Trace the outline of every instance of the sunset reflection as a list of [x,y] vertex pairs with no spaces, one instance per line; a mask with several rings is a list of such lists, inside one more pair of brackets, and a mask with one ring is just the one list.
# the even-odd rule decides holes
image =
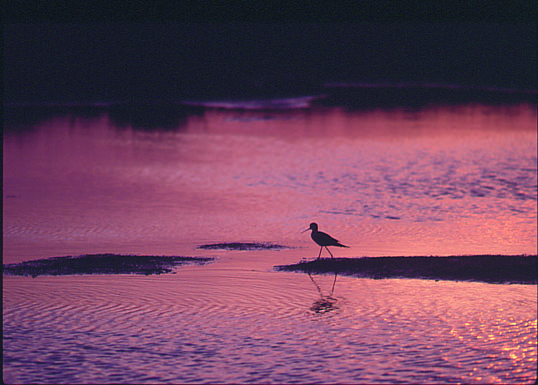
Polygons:
[[[191,383],[362,384],[388,383],[439,384],[456,383],[535,384],[537,377],[537,158],[536,23],[491,23],[486,11],[485,23],[390,23],[358,21],[350,23],[6,24],[3,29],[3,378],[5,384],[62,383],[187,384]],[[335,237],[341,244],[327,238],[320,231]]]
[[58,254],[58,244],[69,245],[69,249],[87,252],[91,244],[129,244],[135,252],[168,252],[208,241],[261,240],[285,242],[293,246],[303,244],[296,231],[315,218],[347,240],[354,249],[342,251],[351,255],[431,254],[502,253],[536,253],[536,110],[525,105],[507,110],[476,106],[456,109],[444,108],[413,112],[380,110],[367,113],[351,113],[340,109],[299,111],[294,113],[246,112],[215,110],[191,120],[185,130],[145,133],[134,131],[117,131],[105,114],[95,120],[75,118],[56,119],[45,123],[33,135],[8,134],[4,144],[5,183],[4,210],[5,259],[28,255],[41,238],[44,255]]

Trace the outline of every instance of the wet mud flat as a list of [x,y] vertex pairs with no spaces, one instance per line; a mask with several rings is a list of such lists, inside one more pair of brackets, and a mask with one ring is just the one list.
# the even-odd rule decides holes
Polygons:
[[372,257],[323,259],[311,261],[302,261],[296,264],[275,266],[276,271],[291,271],[315,274],[324,274],[335,273],[343,275],[377,279],[394,278],[409,278],[443,280],[464,281],[472,281],[492,283],[525,284],[537,284],[538,278],[538,256],[519,255],[515,256],[497,255],[472,255],[466,256],[427,257],[423,256],[411,257]]
[[186,264],[205,264],[213,261],[215,259],[208,257],[159,256],[131,255],[105,254],[91,254],[93,255],[69,256],[64,256],[33,260],[19,263],[3,265],[3,274],[8,275],[29,276],[36,277],[40,275],[75,275],[98,274],[141,274],[146,275],[171,273],[175,267]]
[[258,250],[275,250],[288,249],[292,247],[272,243],[268,242],[261,243],[257,242],[233,242],[231,243],[226,243],[206,244],[198,246],[198,249],[213,250],[247,250],[251,251]]

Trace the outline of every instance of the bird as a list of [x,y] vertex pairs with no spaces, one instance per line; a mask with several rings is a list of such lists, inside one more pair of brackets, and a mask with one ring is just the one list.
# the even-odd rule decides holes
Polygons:
[[311,237],[314,242],[321,246],[319,255],[317,259],[320,259],[323,248],[324,246],[327,250],[333,259],[334,257],[330,251],[327,246],[332,246],[349,248],[349,246],[344,245],[340,243],[340,242],[324,232],[318,231],[318,227],[317,223],[310,223],[310,227],[302,232],[305,232],[312,229]]

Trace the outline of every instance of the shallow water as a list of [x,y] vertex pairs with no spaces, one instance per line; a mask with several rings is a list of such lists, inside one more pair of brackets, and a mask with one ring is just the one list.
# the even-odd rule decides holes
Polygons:
[[[271,271],[273,266],[316,256],[319,251],[303,231],[312,220],[351,248],[333,250],[339,256],[489,254],[536,254],[536,109],[525,104],[506,107],[477,105],[353,112],[338,108],[273,111],[208,110],[185,118],[177,129],[150,129],[115,120],[106,114],[57,116],[25,129],[7,129],[4,138],[4,263],[53,256],[107,252],[218,257],[212,265],[179,267],[176,274],[145,277],[128,276],[4,277],[3,298],[4,326],[4,381],[23,383],[245,382],[532,383],[536,380],[537,344],[536,286],[390,279],[377,280],[316,276]],[[294,247],[278,251],[227,251],[195,249],[198,245],[223,242],[271,242]]]
[[375,280],[338,277],[328,306],[320,307],[319,299],[332,293],[334,276],[313,276],[313,283],[307,275],[252,269],[245,256],[231,256],[206,267],[183,267],[174,275],[151,277],[121,276],[4,278],[4,378],[18,383],[187,382],[258,382],[297,383],[328,382],[446,383],[455,382],[498,383],[532,383],[536,376],[536,287],[527,285],[503,285],[415,280]]
[[529,106],[493,107],[474,105],[462,107],[442,107],[413,111],[395,109],[352,113],[339,108],[272,112],[211,110],[202,115],[190,116],[177,130],[146,130],[120,126],[106,115],[89,118],[74,116],[52,118],[31,129],[8,132],[4,139],[4,262],[14,262],[30,257],[106,252],[164,254],[191,253],[195,245],[218,242],[257,241],[311,247],[310,239],[300,232],[312,221],[353,248],[339,251],[340,255],[408,255],[498,253],[513,254],[536,253],[537,232],[536,227],[536,110]]

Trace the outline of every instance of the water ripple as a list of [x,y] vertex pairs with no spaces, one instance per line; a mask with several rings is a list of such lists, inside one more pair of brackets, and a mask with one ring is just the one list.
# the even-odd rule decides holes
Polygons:
[[[532,305],[531,292],[512,286],[446,282],[438,283],[415,280],[378,280],[338,278],[333,298],[339,309],[325,313],[316,313],[310,309],[312,303],[330,294],[334,276],[315,277],[316,285],[302,274],[244,271],[213,268],[206,278],[195,268],[189,268],[191,275],[162,276],[157,278],[118,276],[110,286],[110,277],[50,277],[24,281],[8,276],[7,291],[9,295],[4,308],[4,362],[19,382],[78,382],[97,381],[132,382],[221,382],[225,379],[234,382],[328,382],[345,380],[349,382],[458,382],[477,381],[478,374],[492,382],[505,382],[511,372],[519,380],[527,380],[536,364],[536,318],[521,311]],[[32,368],[23,372],[14,369],[32,364]],[[458,301],[446,301],[448,292]]]

